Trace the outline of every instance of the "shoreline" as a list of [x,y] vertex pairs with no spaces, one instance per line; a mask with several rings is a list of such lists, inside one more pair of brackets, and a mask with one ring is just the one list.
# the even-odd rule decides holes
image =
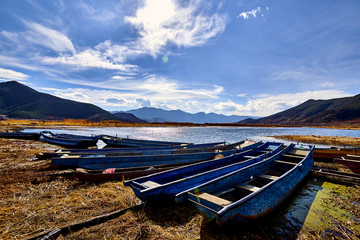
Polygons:
[[71,126],[76,127],[139,127],[250,127],[273,128],[320,128],[338,129],[351,130],[360,130],[360,124],[352,125],[318,125],[314,126],[306,125],[291,125],[269,124],[252,124],[230,123],[206,123],[202,124],[190,123],[170,122],[158,123],[127,123],[119,121],[114,121],[106,120],[108,121],[95,122],[87,120],[72,119],[58,120],[38,120],[16,119],[9,119],[5,120],[0,120],[0,127],[16,128],[20,129],[24,127],[30,128],[53,127],[67,127]]

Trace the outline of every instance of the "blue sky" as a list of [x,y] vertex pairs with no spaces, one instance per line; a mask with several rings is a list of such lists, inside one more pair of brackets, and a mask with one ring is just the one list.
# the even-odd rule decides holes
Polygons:
[[0,9],[0,81],[17,80],[39,91],[49,93],[63,98],[92,103],[107,110],[120,111],[148,106],[166,109],[178,109],[193,113],[199,112],[259,116],[266,116],[295,106],[309,99],[328,99],[360,94],[360,0],[300,0],[218,1],[198,0],[182,1],[160,0],[108,0],[104,1],[40,0],[3,0]]

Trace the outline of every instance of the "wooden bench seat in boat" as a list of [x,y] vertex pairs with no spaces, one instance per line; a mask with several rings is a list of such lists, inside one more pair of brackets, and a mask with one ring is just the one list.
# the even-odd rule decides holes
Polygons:
[[259,177],[271,180],[275,180],[279,178],[280,177],[270,175],[262,174],[264,175],[259,175]]
[[162,185],[152,181],[147,181],[147,182],[142,183],[142,185],[148,188],[152,188],[161,186]]
[[236,185],[237,188],[239,188],[254,192],[259,190],[261,188],[252,185],[244,184],[242,185]]
[[197,195],[190,193],[191,194],[194,196],[196,196],[198,198],[203,199],[207,201],[211,202],[215,204],[223,206],[231,204],[232,202],[222,198],[218,197],[214,195],[209,194],[205,192],[204,192]]
[[298,164],[298,163],[283,161],[279,160],[275,160],[275,162],[279,163],[288,164],[294,165]]
[[303,155],[299,155],[287,154],[282,155],[285,157],[299,158],[304,158],[304,156]]

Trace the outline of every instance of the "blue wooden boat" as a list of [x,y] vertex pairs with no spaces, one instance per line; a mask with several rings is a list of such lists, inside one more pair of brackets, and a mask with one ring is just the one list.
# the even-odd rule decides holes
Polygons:
[[33,140],[39,140],[40,138],[40,133],[28,132],[0,132],[0,138],[16,139]]
[[177,142],[165,141],[145,140],[139,139],[123,138],[115,136],[101,135],[100,138],[103,142],[112,147],[124,147],[128,148],[133,147],[151,147],[172,146],[179,146],[190,145],[194,143]]
[[183,201],[185,198],[194,203],[204,217],[208,221],[215,221],[219,225],[226,223],[237,223],[252,220],[262,216],[268,213],[277,207],[296,187],[306,176],[313,166],[314,161],[313,156],[314,147],[310,146],[298,148],[293,143],[283,151],[272,157],[220,177],[178,194],[175,199],[179,202]]
[[221,176],[262,160],[267,157],[274,155],[282,149],[283,143],[270,143],[268,142],[261,145],[257,144],[255,149],[253,145],[244,148],[243,152],[230,156],[219,159],[207,161],[174,169],[160,173],[138,178],[124,182],[124,186],[130,186],[138,197],[143,201],[149,201],[155,203],[167,200],[174,199],[176,194],[185,190],[201,184],[210,180]]
[[[115,156],[138,155],[156,155],[177,154],[194,153],[199,152],[203,152],[222,151],[234,149],[240,149],[241,146],[246,145],[249,141],[241,141],[236,143],[230,144],[213,145],[212,147],[193,147],[193,144],[191,148],[183,147],[159,148],[148,148],[144,150],[138,150],[138,148],[131,148],[126,151],[98,151],[95,149],[92,151],[85,151],[83,152],[79,151],[75,153],[74,152],[66,154],[66,157],[102,157]],[[251,143],[256,143],[253,141],[251,141]]]
[[215,142],[211,143],[197,144],[182,146],[160,147],[153,147],[131,148],[115,148],[93,149],[64,149],[56,150],[52,152],[46,152],[38,154],[37,157],[39,159],[47,159],[60,157],[66,154],[69,155],[122,155],[149,155],[154,154],[157,152],[165,151],[169,151],[173,153],[180,151],[186,152],[188,150],[194,150],[195,153],[198,149],[198,152],[203,151],[203,152],[210,151],[218,149],[222,150],[234,148],[239,145],[251,142],[247,144],[251,144],[252,141],[241,141],[236,143],[230,144],[225,143],[227,142]]
[[72,157],[52,158],[51,164],[56,165],[60,165],[67,166],[71,168],[82,168],[96,170],[96,169],[119,168],[126,168],[144,166],[149,166],[156,165],[178,163],[191,162],[211,159],[217,156],[228,156],[235,153],[238,150],[229,150],[225,151],[199,152],[194,153],[178,154],[150,155],[130,156],[132,155],[120,156],[108,156],[76,157]]
[[[193,164],[194,162],[189,163],[185,162],[185,163],[166,164],[160,165],[154,165],[150,167],[140,167],[130,168],[114,169],[110,172],[99,170],[76,169],[75,174],[74,172],[75,177],[81,181],[88,182],[97,182],[112,181],[116,180],[117,181],[121,181],[135,178],[148,175],[159,172],[163,172],[177,167]],[[261,144],[261,142],[254,142],[250,145],[248,141],[244,142],[244,140],[242,147],[244,151],[250,148],[255,148]],[[196,162],[202,162],[201,160]],[[228,144],[231,145],[233,144]]]
[[46,142],[66,147],[81,148],[86,148],[91,146],[95,146],[98,140],[98,138],[94,136],[84,136],[68,134],[55,134],[49,131],[42,131],[41,134],[42,137]]

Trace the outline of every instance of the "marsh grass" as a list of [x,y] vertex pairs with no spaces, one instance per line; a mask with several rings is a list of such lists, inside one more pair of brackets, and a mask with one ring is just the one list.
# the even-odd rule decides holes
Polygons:
[[360,147],[360,138],[354,137],[331,136],[326,136],[306,135],[274,135],[276,136],[271,136],[271,137],[279,139],[289,140],[290,141],[306,143],[315,144],[333,145],[342,146],[347,146]]

